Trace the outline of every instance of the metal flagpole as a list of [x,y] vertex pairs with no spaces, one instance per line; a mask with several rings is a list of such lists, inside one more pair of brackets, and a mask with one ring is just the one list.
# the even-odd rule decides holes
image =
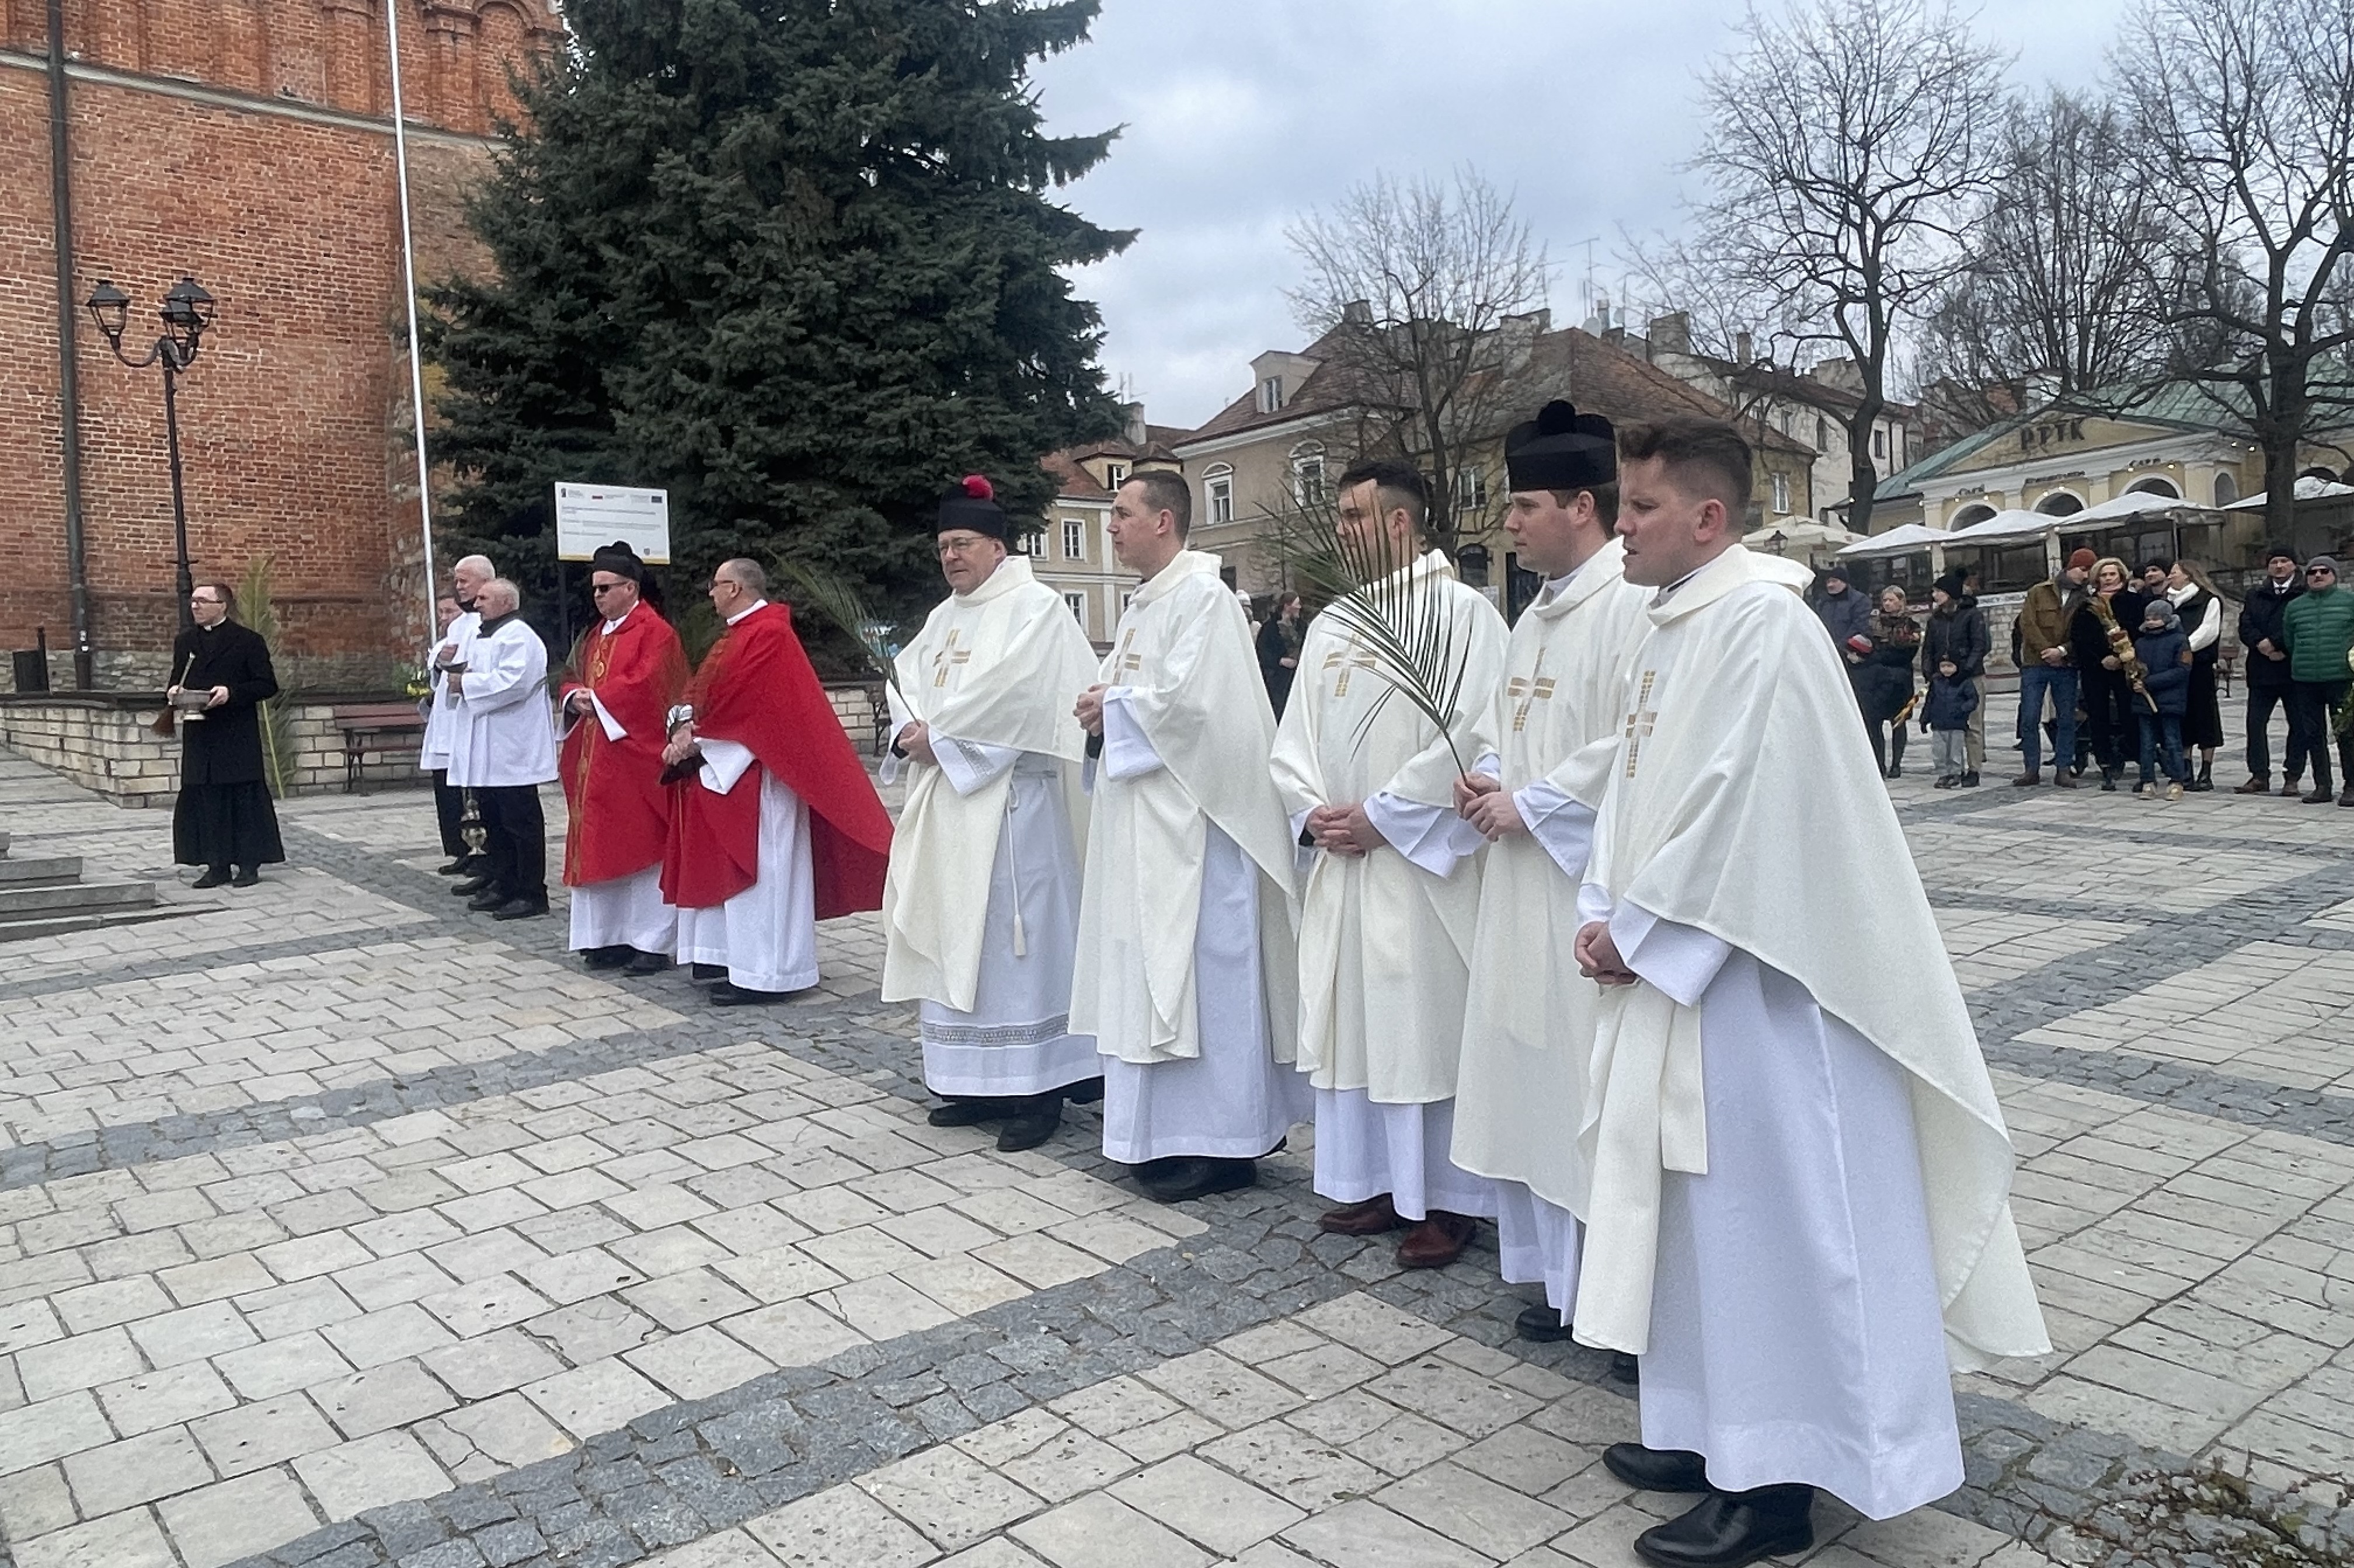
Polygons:
[[421,360],[398,16],[402,0],[385,0],[406,303],[417,473],[423,554],[426,645],[429,647],[440,630],[436,622],[437,582],[434,557]]

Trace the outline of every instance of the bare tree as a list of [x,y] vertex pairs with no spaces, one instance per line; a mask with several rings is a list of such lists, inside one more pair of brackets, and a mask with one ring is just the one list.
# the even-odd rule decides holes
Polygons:
[[1391,454],[1416,461],[1433,486],[1432,527],[1443,547],[1453,554],[1458,494],[1470,447],[1494,434],[1501,377],[1496,374],[1533,334],[1511,331],[1511,322],[1543,305],[1550,283],[1551,263],[1505,196],[1474,170],[1464,167],[1446,182],[1382,176],[1351,188],[1331,209],[1310,211],[1288,227],[1286,237],[1303,265],[1306,279],[1288,294],[1303,328],[1326,339],[1325,376],[1357,423],[1360,455]]
[[2055,91],[2035,103],[2015,107],[2004,130],[1998,174],[1969,232],[1967,264],[1939,294],[1922,332],[1921,375],[1941,389],[1950,412],[1977,428],[2047,399],[2075,407],[2108,400],[2140,382],[2167,357],[2151,327],[2157,299],[2150,286],[2151,258],[2179,251],[2181,238],[2147,183],[2120,175],[2131,166],[2132,137],[2120,109]]
[[2141,178],[2187,240],[2152,267],[2158,325],[2174,338],[2170,376],[2196,384],[2264,452],[2267,524],[2286,538],[2301,447],[2316,434],[2344,425],[2354,399],[2343,357],[2354,337],[2348,309],[2354,241],[2354,0],[2147,0],[2133,17],[2115,61],[2133,118]]
[[1967,259],[1960,241],[1993,175],[2005,101],[2006,58],[1974,40],[1969,19],[1943,0],[1797,0],[1784,16],[1769,19],[1753,9],[1740,26],[1742,46],[1712,66],[1702,80],[1707,135],[1694,164],[1713,188],[1696,214],[1694,256],[1743,288],[1761,318],[1782,323],[1796,344],[1819,344],[1845,353],[1861,373],[1861,397],[1843,409],[1850,455],[1850,527],[1867,532],[1877,481],[1870,438],[1887,404],[1899,332],[1919,318]]

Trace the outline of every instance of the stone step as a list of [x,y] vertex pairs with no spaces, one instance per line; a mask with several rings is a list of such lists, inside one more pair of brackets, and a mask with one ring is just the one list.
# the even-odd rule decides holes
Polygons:
[[178,905],[22,917],[0,916],[0,944],[44,937],[179,918],[200,911],[204,906]]
[[80,856],[54,856],[11,859],[5,854],[5,847],[0,847],[0,887],[75,882],[80,877],[82,863]]
[[45,886],[0,886],[0,920],[91,914],[152,906],[155,902],[155,885],[145,881],[120,881]]

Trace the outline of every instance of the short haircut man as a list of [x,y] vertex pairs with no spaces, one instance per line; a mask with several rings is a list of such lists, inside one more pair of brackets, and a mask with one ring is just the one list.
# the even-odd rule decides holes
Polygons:
[[1637,461],[1659,459],[1672,480],[1690,493],[1721,500],[1732,519],[1738,520],[1749,506],[1754,489],[1754,456],[1748,442],[1729,424],[1696,416],[1675,415],[1651,422],[1623,427],[1620,431],[1621,461]]
[[723,562],[716,570],[716,574],[724,575],[739,584],[746,591],[757,598],[765,597],[769,590],[769,581],[764,568],[757,562],[748,557],[735,557]]
[[1369,481],[1375,483],[1383,518],[1394,510],[1405,509],[1418,534],[1426,532],[1429,511],[1429,487],[1424,476],[1410,463],[1386,459],[1372,459],[1354,463],[1341,475],[1337,488],[1343,493]]
[[1181,474],[1169,470],[1144,470],[1131,474],[1124,482],[1139,485],[1149,512],[1167,511],[1171,513],[1178,537],[1184,540],[1190,533],[1192,501],[1190,489]]
[[235,615],[238,606],[237,599],[234,589],[227,583],[215,581],[197,584],[197,588],[216,596],[218,601],[226,606],[231,615]]

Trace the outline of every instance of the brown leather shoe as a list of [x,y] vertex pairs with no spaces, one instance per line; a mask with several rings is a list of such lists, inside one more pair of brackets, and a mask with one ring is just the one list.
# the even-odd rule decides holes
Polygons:
[[1402,1268],[1440,1268],[1455,1262],[1472,1235],[1477,1224],[1473,1217],[1433,1209],[1425,1220],[1414,1225],[1398,1245],[1397,1257]]
[[2078,788],[2077,776],[2071,770],[2056,770],[2052,781],[2057,788],[2072,789]]
[[2040,771],[2030,770],[2011,780],[2014,788],[2026,788],[2040,785],[2041,781]]
[[1390,1193],[1383,1193],[1373,1198],[1331,1210],[1320,1216],[1318,1228],[1329,1234],[1347,1235],[1368,1235],[1380,1234],[1401,1227],[1408,1223],[1396,1213]]
[[2235,793],[2249,795],[2263,795],[2272,793],[2268,778],[2264,776],[2253,776],[2236,789]]

